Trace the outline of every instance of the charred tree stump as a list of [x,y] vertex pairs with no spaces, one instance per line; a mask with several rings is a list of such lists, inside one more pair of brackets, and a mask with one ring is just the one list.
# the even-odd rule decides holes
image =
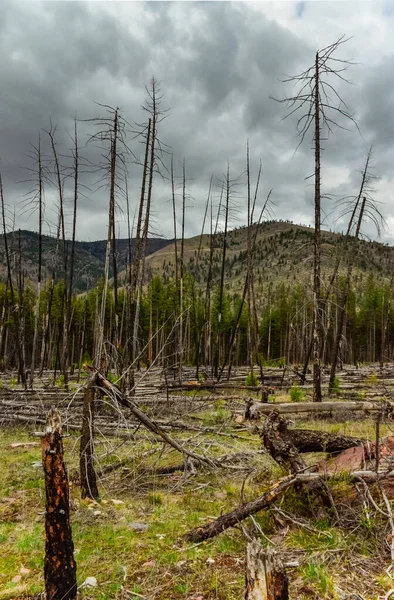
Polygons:
[[[271,413],[265,422],[262,431],[263,444],[275,461],[286,469],[290,473],[296,475],[302,471],[307,471],[307,465],[300,455],[293,441],[290,431],[288,430],[285,418],[275,411]],[[329,508],[333,508],[331,495],[322,481],[317,480],[309,483],[306,486],[309,491],[316,493],[324,507]]]
[[261,402],[266,403],[270,402],[269,401],[269,396],[275,394],[275,389],[271,386],[266,386],[262,385],[261,388]]
[[92,380],[87,386],[84,393],[83,411],[82,420],[82,431],[80,445],[80,470],[81,492],[81,498],[83,499],[87,497],[95,500],[99,497],[96,474],[94,466],[94,439],[93,435],[94,419],[95,388]]
[[288,600],[288,578],[282,563],[276,553],[271,549],[264,549],[260,541],[256,539],[247,544],[246,553],[246,573],[245,600]]
[[46,597],[52,600],[73,600],[77,597],[76,565],[73,554],[74,550],[70,520],[69,491],[68,477],[64,461],[64,454],[60,418],[58,411],[53,408],[48,412],[46,432],[42,440],[42,459],[45,477],[46,499],[46,509],[45,520],[46,540],[44,570]]
[[263,426],[261,434],[264,446],[275,461],[289,472],[295,474],[305,469],[306,465],[294,444],[291,436],[288,430],[286,420],[277,413],[279,412],[273,411],[267,418]]

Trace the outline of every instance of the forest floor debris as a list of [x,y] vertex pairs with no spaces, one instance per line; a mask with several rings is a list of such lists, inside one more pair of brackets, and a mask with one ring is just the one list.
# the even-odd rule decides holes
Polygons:
[[[231,409],[233,400],[223,401],[216,397],[206,402],[193,403],[189,398],[187,403],[175,406],[183,423],[195,422],[191,417],[204,415],[206,431],[176,430],[172,435],[193,450],[216,459],[232,453],[241,457],[236,469],[212,469],[208,467],[171,472],[171,467],[179,464],[179,453],[162,443],[152,444],[151,436],[139,428],[136,441],[102,434],[96,436],[96,454],[100,468],[118,461],[122,466],[106,473],[98,470],[99,502],[81,500],[78,482],[78,431],[71,431],[64,443],[71,484],[71,516],[79,587],[89,576],[96,579],[98,586],[80,589],[80,598],[107,599],[146,598],[150,600],[174,600],[200,597],[206,600],[237,600],[242,597],[245,583],[245,546],[249,530],[258,531],[264,544],[278,551],[288,570],[291,598],[342,600],[358,594],[366,600],[376,600],[379,594],[384,598],[394,584],[385,571],[390,564],[391,531],[387,518],[374,507],[373,502],[385,513],[377,485],[369,485],[372,503],[360,484],[358,491],[344,474],[329,485],[340,519],[340,523],[310,495],[290,488],[273,507],[203,543],[181,542],[182,535],[260,495],[286,473],[260,450],[261,442],[255,423],[243,423],[242,438],[218,435],[214,432],[229,434],[239,430]],[[43,588],[44,524],[45,497],[42,471],[30,466],[41,459],[40,447],[27,445],[29,432],[39,425],[0,428],[0,540],[3,552],[0,557],[0,597],[5,599],[38,597]],[[303,413],[294,418],[291,428],[315,430],[374,441],[376,423],[361,412],[353,414],[313,419]],[[324,454],[302,454],[308,466],[317,464]],[[390,423],[382,422],[379,429],[382,438],[390,436]],[[286,391],[276,395],[286,400]],[[128,578],[124,583],[124,568]]]

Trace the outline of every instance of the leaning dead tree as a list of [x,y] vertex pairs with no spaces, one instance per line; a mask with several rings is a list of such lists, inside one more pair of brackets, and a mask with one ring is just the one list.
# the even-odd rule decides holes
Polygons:
[[159,437],[163,441],[182,454],[186,460],[193,460],[211,467],[220,466],[221,462],[218,460],[194,453],[190,451],[176,440],[165,432],[157,423],[140,409],[132,399],[124,394],[117,386],[113,384],[100,373],[96,368],[89,365],[84,365],[86,371],[92,376],[92,380],[98,389],[103,391],[115,404],[119,404],[129,409],[134,416],[152,433]]
[[74,550],[70,521],[69,486],[67,472],[64,461],[64,454],[61,425],[59,413],[53,408],[48,412],[46,431],[42,441],[42,461],[45,475],[46,505],[45,521],[46,541],[44,569],[46,597],[52,600],[74,600],[77,596],[76,565],[73,554]]
[[314,64],[299,74],[286,79],[284,83],[292,83],[298,87],[297,93],[278,101],[285,103],[288,109],[286,117],[297,116],[297,128],[300,139],[299,146],[313,130],[314,156],[315,160],[314,175],[314,196],[315,220],[313,262],[313,290],[314,304],[313,339],[313,398],[315,402],[322,402],[321,377],[321,363],[324,340],[324,307],[321,295],[321,203],[322,199],[321,186],[321,141],[324,134],[330,134],[335,127],[345,128],[336,120],[341,117],[346,121],[356,122],[331,80],[336,80],[340,82],[346,80],[343,74],[352,63],[348,60],[343,60],[336,57],[336,52],[347,40],[343,35],[334,43],[316,52]]

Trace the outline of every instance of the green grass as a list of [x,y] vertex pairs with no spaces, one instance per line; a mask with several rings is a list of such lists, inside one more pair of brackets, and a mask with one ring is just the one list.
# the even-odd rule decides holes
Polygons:
[[[144,438],[138,441],[106,440],[98,438],[96,448],[102,462],[112,463],[111,447],[118,459],[131,455],[130,471],[118,471],[99,482],[101,499],[96,505],[80,499],[78,485],[71,485],[71,520],[79,585],[89,576],[97,577],[98,587],[81,591],[81,599],[120,600],[125,570],[127,574],[127,588],[145,597],[160,600],[185,600],[198,592],[207,600],[237,600],[243,597],[245,537],[240,529],[230,529],[213,539],[198,545],[183,542],[183,534],[238,506],[244,500],[250,500],[260,495],[284,473],[267,455],[256,455],[248,465],[249,470],[218,470],[214,472],[204,469],[187,478],[183,472],[162,476],[141,475],[135,470],[140,462],[147,468],[179,463],[179,455],[167,449],[162,455],[159,443],[155,455],[145,455],[153,446]],[[45,541],[44,524],[45,496],[42,470],[32,465],[41,459],[41,447],[10,449],[11,442],[29,440],[25,430],[0,429],[0,545],[0,600],[5,589],[9,598],[21,598],[25,595],[37,593],[44,588],[43,567]],[[350,533],[332,525],[329,512],[322,511],[314,495],[294,488],[289,490],[280,502],[283,510],[312,525],[314,532],[285,521],[280,526],[272,510],[262,511],[254,517],[263,534],[263,544],[271,538],[284,559],[295,554],[301,558],[299,568],[290,572],[292,597],[304,598],[297,590],[311,587],[319,598],[335,598],[335,586],[340,576],[339,569],[326,565],[325,560],[339,549],[351,556],[357,547],[358,557],[372,557],[380,551],[376,541],[378,528],[384,529],[383,522],[367,520],[361,509],[358,526]],[[219,456],[232,451],[252,451],[260,448],[261,441],[257,433],[243,433],[245,441],[210,434],[193,438],[189,432],[175,432],[174,436],[188,443],[197,443],[197,451]],[[327,421],[303,421],[297,418],[297,426],[373,438],[374,424],[371,419],[338,423]],[[232,432],[232,420],[225,402],[218,398],[210,410],[198,413],[205,423],[226,432]],[[78,469],[78,437],[65,438],[66,461],[70,474]],[[341,504],[348,502],[353,488],[345,477],[332,486],[334,498]],[[381,572],[381,583],[377,583],[369,600],[376,599],[377,593],[387,590],[387,580]],[[148,530],[139,533],[129,526],[135,522],[148,524]],[[21,573],[21,568],[27,569],[18,585],[12,580]],[[254,527],[251,522],[244,521],[245,528]]]

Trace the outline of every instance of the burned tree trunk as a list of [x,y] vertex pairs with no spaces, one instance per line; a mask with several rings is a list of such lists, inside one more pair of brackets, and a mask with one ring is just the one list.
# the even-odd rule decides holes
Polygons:
[[45,526],[46,532],[46,541],[44,570],[46,597],[52,600],[73,600],[77,597],[76,565],[73,555],[74,549],[70,521],[69,490],[68,478],[64,460],[60,417],[58,412],[53,408],[48,412],[46,432],[42,440],[42,459],[45,476],[46,500]]
[[265,447],[274,460],[280,465],[284,467],[289,473],[297,473],[305,469],[306,465],[294,444],[287,426],[286,420],[274,410],[267,418],[264,424],[261,435]]
[[288,432],[294,445],[300,453],[315,452],[326,452],[332,454],[337,453],[350,448],[360,446],[366,443],[366,440],[350,436],[346,436],[339,434],[334,434],[322,431],[304,430],[298,429],[296,430],[288,430]]
[[80,446],[80,470],[81,492],[81,498],[83,499],[87,497],[96,500],[99,496],[94,465],[94,442],[93,437],[94,415],[95,388],[92,381],[86,388],[84,393],[84,397],[82,421],[82,430]]
[[246,577],[245,600],[288,600],[288,579],[282,563],[277,554],[270,548],[264,549],[260,541],[256,539],[247,544],[246,553]]

